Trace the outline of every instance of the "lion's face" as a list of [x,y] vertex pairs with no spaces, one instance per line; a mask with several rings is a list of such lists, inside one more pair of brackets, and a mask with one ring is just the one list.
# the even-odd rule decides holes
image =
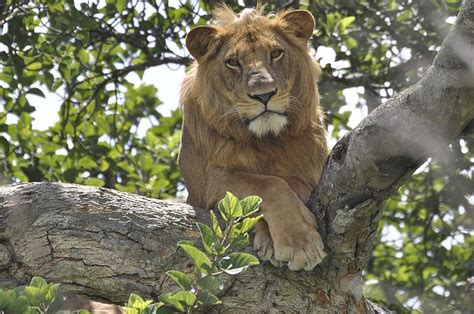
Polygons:
[[[226,16],[227,21],[221,22],[222,27],[210,26],[200,27],[194,30],[198,30],[197,38],[190,33],[187,40],[188,48],[198,61],[201,72],[208,88],[212,89],[208,102],[218,103],[220,107],[207,107],[209,116],[216,117],[215,123],[224,121],[247,129],[250,133],[259,138],[269,135],[277,136],[291,124],[297,114],[301,114],[302,108],[294,85],[299,82],[304,62],[295,62],[295,60],[305,58],[307,54],[305,44],[312,32],[314,21],[307,11],[293,11],[285,18],[285,14],[269,17],[261,15],[255,10],[246,9],[238,16]],[[298,21],[297,25],[291,24],[294,20]],[[306,23],[303,27],[298,23]]]
[[278,38],[277,34],[270,32],[262,32],[248,27],[244,32],[240,32],[230,38],[222,48],[217,57],[217,63],[223,85],[223,93],[228,97],[231,105],[228,109],[228,115],[237,114],[242,121],[254,135],[261,137],[269,134],[277,135],[287,126],[288,120],[287,116],[290,104],[289,84],[290,80],[288,68],[289,64],[285,51],[285,45],[282,39]]

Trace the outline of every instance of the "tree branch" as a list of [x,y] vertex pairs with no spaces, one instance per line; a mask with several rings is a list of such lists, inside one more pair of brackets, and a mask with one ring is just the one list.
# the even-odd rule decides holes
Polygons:
[[[192,264],[177,247],[177,241],[185,239],[200,243],[199,234],[195,225],[196,221],[207,223],[208,216],[206,211],[194,211],[189,205],[168,202],[102,188],[56,183],[26,183],[0,187],[0,287],[11,287],[26,283],[35,275],[43,276],[52,282],[62,283],[62,289],[123,305],[130,293],[137,293],[146,298],[156,298],[159,294],[176,290],[164,272],[173,269],[192,273]],[[276,268],[268,264],[247,270],[236,278],[224,277],[224,288],[219,296],[223,301],[223,305],[216,307],[216,311],[231,311],[246,310],[252,312],[303,312],[328,311],[347,312],[356,308],[360,313],[371,312],[375,306],[359,296],[330,289],[332,279],[324,274],[324,269],[315,270],[312,277],[309,272],[292,272],[285,268]]]
[[429,156],[443,159],[447,158],[443,152],[451,141],[460,135],[465,128],[474,118],[474,0],[465,1],[457,21],[445,40],[434,62],[420,82],[389,100],[377,108],[352,131],[336,144],[323,171],[319,186],[314,190],[308,205],[317,216],[330,255],[326,262],[339,279],[359,273],[364,268],[376,241],[377,224],[381,216],[384,201],[398,189]]

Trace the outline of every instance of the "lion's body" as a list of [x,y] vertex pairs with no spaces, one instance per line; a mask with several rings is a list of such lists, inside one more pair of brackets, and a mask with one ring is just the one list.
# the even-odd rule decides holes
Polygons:
[[[193,103],[192,98],[182,104],[192,104],[191,106],[184,105],[184,132],[187,139],[186,144],[193,147],[194,154],[190,154],[191,159],[186,163],[190,165],[189,172],[199,173],[199,175],[185,173],[188,165],[182,165],[189,192],[190,201],[192,205],[204,208],[211,208],[216,200],[212,200],[204,197],[207,193],[207,184],[206,167],[217,167],[232,171],[242,171],[242,172],[276,176],[285,179],[304,202],[309,197],[309,193],[317,183],[326,157],[325,136],[324,130],[320,123],[308,126],[295,136],[283,135],[278,138],[271,137],[260,139],[251,138],[247,141],[238,140],[218,133],[205,123],[200,110],[199,104]],[[186,180],[188,176],[197,177],[193,183]],[[200,157],[203,162],[198,165],[195,158]],[[181,151],[181,158],[186,158]],[[194,199],[201,201],[195,202],[191,201]],[[188,79],[194,79],[191,75]]]
[[[312,268],[324,255],[321,242],[313,245],[316,257],[310,261],[294,261],[290,255],[297,255],[297,233],[294,228],[314,228],[314,219],[303,203],[307,200],[312,189],[317,184],[327,153],[325,133],[319,108],[319,96],[316,84],[320,74],[319,66],[308,54],[305,40],[298,37],[300,29],[292,29],[290,14],[283,13],[271,19],[249,10],[238,17],[224,7],[218,15],[219,25],[200,30],[198,41],[188,38],[188,47],[198,60],[186,77],[181,94],[184,122],[180,163],[189,194],[188,202],[196,207],[212,208],[227,190],[241,197],[252,194],[262,195],[265,220],[269,222],[257,230],[256,245],[261,256],[272,261],[287,261],[293,264],[293,269]],[[239,57],[238,68],[234,60],[228,66],[224,60],[230,55]],[[281,253],[279,247],[296,246],[295,251]],[[301,220],[304,226],[296,226],[281,221],[294,219],[295,225]],[[302,236],[300,246],[304,247],[306,242],[317,242]],[[256,101],[264,92],[272,98]],[[268,233],[270,233],[277,252],[273,252],[271,240]],[[283,238],[284,233],[289,234],[290,242]],[[271,47],[278,46],[282,53]]]

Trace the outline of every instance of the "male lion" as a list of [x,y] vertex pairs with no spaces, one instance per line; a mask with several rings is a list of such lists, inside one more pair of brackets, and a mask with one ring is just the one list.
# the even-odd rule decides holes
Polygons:
[[236,16],[228,7],[218,9],[213,25],[196,27],[188,33],[185,44],[196,61],[184,80],[180,99],[183,109],[184,123],[179,161],[189,194],[188,202],[193,206],[212,209],[228,190],[240,197],[257,194],[263,198],[262,208],[264,219],[256,227],[254,246],[261,258],[278,265],[285,261],[291,270],[312,269],[325,257],[324,246],[316,227],[315,218],[305,205],[313,188],[318,182],[328,152],[319,104],[317,84],[321,69],[308,53],[307,43],[313,32],[315,22],[310,12],[303,10],[286,11],[275,15],[266,16],[253,9],[246,9]]

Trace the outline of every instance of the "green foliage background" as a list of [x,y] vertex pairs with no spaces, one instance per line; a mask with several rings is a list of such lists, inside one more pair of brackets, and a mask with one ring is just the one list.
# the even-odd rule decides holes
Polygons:
[[[2,0],[0,4],[0,182],[25,181],[57,181],[102,186],[159,198],[173,197],[182,187],[180,173],[176,160],[179,141],[181,118],[178,110],[165,117],[157,109],[161,106],[156,87],[148,84],[134,86],[127,75],[135,73],[142,77],[145,70],[158,65],[188,65],[192,60],[185,54],[177,55],[171,47],[175,45],[182,49],[186,31],[193,26],[207,22],[217,1],[93,0],[88,1],[56,0]],[[427,312],[465,313],[471,311],[472,295],[469,291],[468,279],[474,276],[473,179],[473,137],[472,130],[446,149],[443,160],[431,161],[388,201],[380,231],[382,241],[376,248],[367,272],[366,295],[400,312],[408,312],[418,309]],[[431,62],[450,26],[445,19],[456,15],[462,2],[457,0],[348,1],[315,0],[311,1],[268,1],[264,8],[268,11],[289,7],[307,8],[316,16],[317,29],[311,44],[313,48],[328,47],[334,49],[336,62],[326,63],[320,87],[330,135],[336,139],[349,130],[348,124],[351,113],[339,109],[347,103],[342,90],[358,86],[357,107],[373,110],[385,99],[417,82]],[[28,94],[43,97],[48,93],[57,93],[63,100],[59,114],[59,121],[45,131],[32,128],[32,115],[38,104],[29,102]],[[145,120],[153,122],[143,137],[137,133],[138,125]],[[237,10],[242,7],[236,1],[226,1]],[[246,6],[254,6],[256,1],[244,1]]]

